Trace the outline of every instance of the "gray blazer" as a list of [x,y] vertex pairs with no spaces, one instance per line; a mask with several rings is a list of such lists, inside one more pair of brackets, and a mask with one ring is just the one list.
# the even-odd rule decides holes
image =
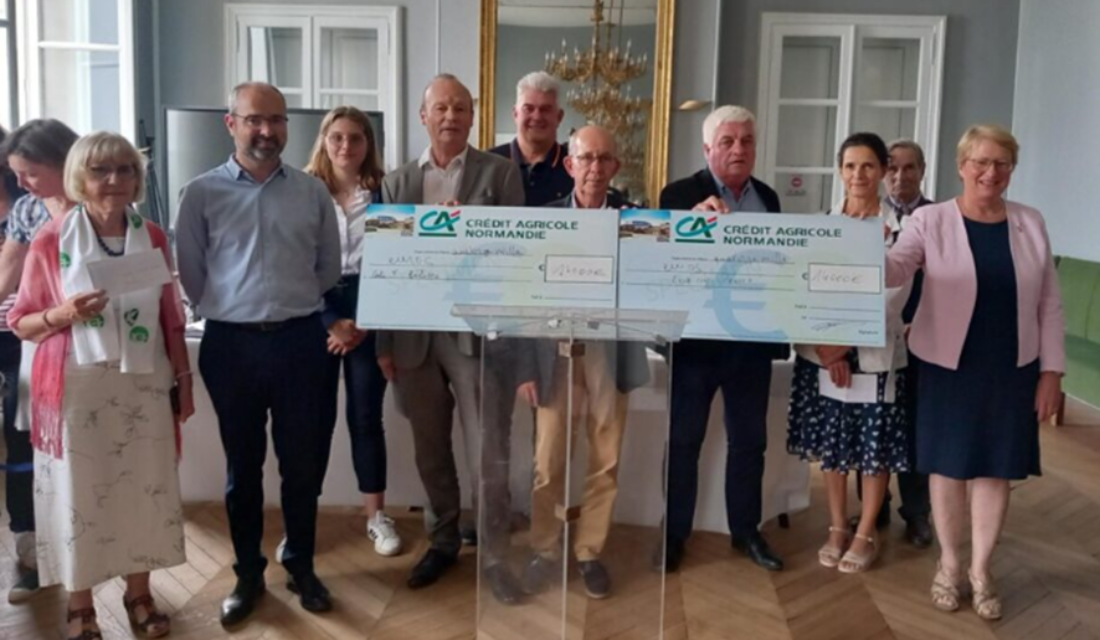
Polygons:
[[[509,160],[470,147],[455,200],[465,205],[522,207],[525,203],[524,186],[518,166]],[[427,357],[431,333],[422,331],[378,331],[376,339],[376,349],[379,356],[391,355],[397,368],[408,369],[419,367]],[[385,176],[382,185],[383,203],[404,204],[436,204],[423,202],[423,170],[415,159]],[[460,352],[474,357],[479,354],[478,341],[473,333],[458,333],[454,335]]]
[[[529,339],[520,341],[521,348],[520,363],[520,382],[535,381],[538,392],[540,406],[549,406],[555,392],[554,366],[558,358],[558,340]],[[606,371],[614,372],[618,392],[625,394],[649,382],[650,376],[645,346],[642,342],[618,341],[605,353],[608,359]],[[614,209],[633,206],[615,193],[608,193],[608,207]],[[573,208],[573,193],[566,197],[549,203],[543,206],[557,208]]]

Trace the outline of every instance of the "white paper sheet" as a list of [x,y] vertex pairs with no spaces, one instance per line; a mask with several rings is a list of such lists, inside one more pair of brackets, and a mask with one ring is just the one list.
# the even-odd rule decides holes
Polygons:
[[159,249],[128,254],[118,257],[111,257],[86,263],[86,267],[93,285],[98,289],[104,290],[110,298],[116,298],[124,294],[162,286],[172,280],[163,254]]
[[874,403],[878,401],[877,390],[877,374],[851,374],[851,387],[842,388],[834,384],[827,369],[819,369],[819,393],[823,396],[847,403]]

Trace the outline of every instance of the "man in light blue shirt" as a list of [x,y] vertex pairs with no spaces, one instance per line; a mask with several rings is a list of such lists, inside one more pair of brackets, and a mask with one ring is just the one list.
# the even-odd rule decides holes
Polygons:
[[314,573],[313,562],[318,492],[317,449],[322,446],[326,331],[320,316],[323,295],[340,277],[340,247],[335,210],[326,188],[320,181],[280,162],[287,137],[286,99],[274,86],[249,82],[233,89],[225,121],[237,149],[226,163],[193,180],[183,189],[176,228],[180,275],[186,293],[206,322],[198,363],[218,417],[220,433],[227,460],[226,504],[236,559],[237,586],[222,605],[221,624],[229,626],[245,620],[264,591],[262,468],[266,457],[266,427],[270,413],[272,437],[282,476],[282,503],[287,541],[282,561],[291,576],[287,588],[299,595],[302,607],[315,613],[332,609],[330,594]]

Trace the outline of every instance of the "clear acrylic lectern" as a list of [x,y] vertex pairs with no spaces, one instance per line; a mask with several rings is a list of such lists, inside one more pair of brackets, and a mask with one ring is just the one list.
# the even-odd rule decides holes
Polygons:
[[668,436],[672,350],[685,325],[687,312],[456,305],[453,310],[481,337],[481,460],[479,517],[477,638],[500,640],[591,640],[664,637],[664,576],[665,454]]

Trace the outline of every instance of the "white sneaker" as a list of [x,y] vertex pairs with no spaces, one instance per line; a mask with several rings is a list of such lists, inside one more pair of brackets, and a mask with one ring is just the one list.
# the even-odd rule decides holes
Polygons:
[[379,511],[375,516],[367,520],[367,535],[374,543],[375,551],[380,555],[389,557],[399,554],[402,548],[402,541],[395,528],[394,521],[383,512]]
[[285,552],[286,551],[287,540],[285,536],[280,542],[276,549],[275,554],[275,561],[279,564],[283,564]]

